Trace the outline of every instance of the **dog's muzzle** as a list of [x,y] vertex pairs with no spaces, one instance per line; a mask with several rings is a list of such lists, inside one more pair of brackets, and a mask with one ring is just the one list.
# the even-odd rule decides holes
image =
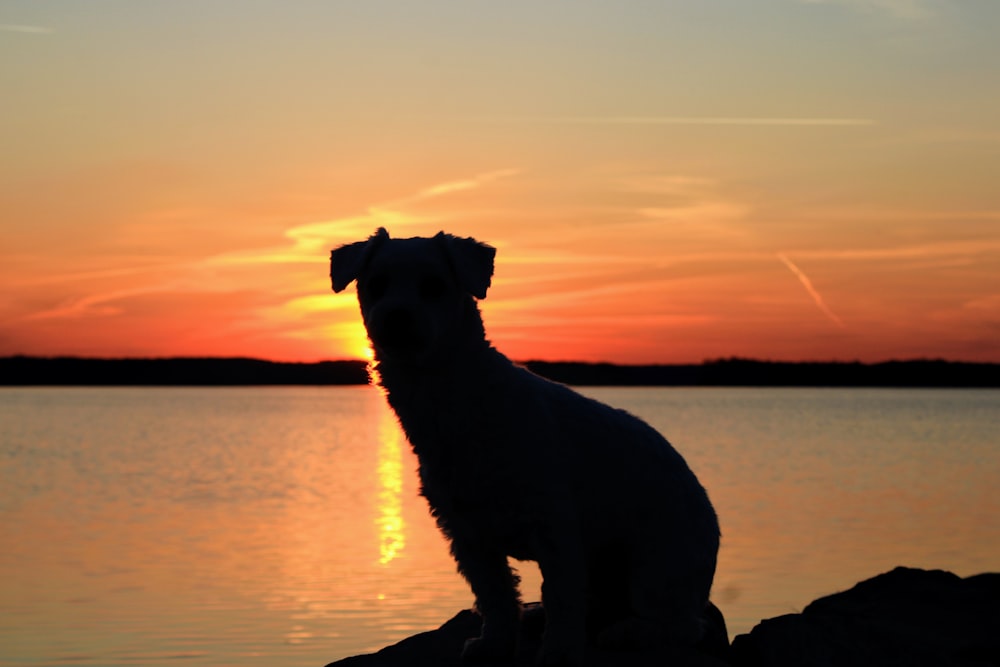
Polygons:
[[374,345],[388,357],[403,360],[414,360],[425,351],[427,342],[426,337],[415,316],[410,310],[403,308],[396,308],[374,318],[368,325],[369,335]]

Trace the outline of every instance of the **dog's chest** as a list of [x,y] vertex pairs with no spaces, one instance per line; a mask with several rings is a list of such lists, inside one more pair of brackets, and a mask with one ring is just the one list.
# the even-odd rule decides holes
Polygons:
[[395,411],[420,463],[421,490],[442,528],[452,536],[460,534],[493,542],[515,557],[533,558],[531,539],[552,504],[553,489],[561,480],[552,478],[555,471],[544,448],[535,447],[523,431],[527,418],[523,405],[518,404],[518,394],[502,381],[489,382],[490,372],[473,373],[471,363],[464,371],[451,374],[446,382],[383,374],[383,384],[388,390],[389,403]]
[[416,423],[401,420],[419,461],[421,480],[429,500],[435,505],[451,505],[457,508],[473,508],[495,504],[510,505],[514,502],[512,490],[523,485],[523,478],[528,471],[518,469],[523,465],[523,459],[504,445],[505,441],[499,432],[503,427],[484,420],[464,419],[434,423],[428,420],[429,415],[425,412]]
[[450,537],[460,536],[476,541],[487,542],[501,548],[509,555],[526,560],[536,559],[537,548],[534,541],[544,521],[546,503],[535,492],[535,488],[524,484],[518,471],[482,462],[451,461],[445,460],[439,465],[420,464],[421,489],[440,525]]
[[405,404],[389,399],[419,459],[422,492],[442,526],[450,533],[476,534],[502,544],[509,554],[529,558],[534,551],[531,541],[544,503],[538,494],[544,487],[529,451],[520,451],[520,442],[513,431],[511,421],[505,419],[494,403],[484,404],[472,393],[423,391]]
[[488,540],[503,547],[508,554],[523,558],[532,558],[535,551],[532,541],[544,504],[537,496],[538,485],[530,482],[532,471],[525,467],[525,460],[513,461],[489,438],[472,438],[457,440],[444,439],[433,444],[439,448],[435,456],[417,453],[420,465],[421,490],[442,526],[453,536],[457,533]]

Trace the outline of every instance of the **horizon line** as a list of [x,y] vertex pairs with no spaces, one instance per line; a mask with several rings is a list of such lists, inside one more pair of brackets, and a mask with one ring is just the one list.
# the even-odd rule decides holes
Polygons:
[[[511,361],[517,364],[533,364],[542,363],[553,364],[606,365],[622,367],[681,366],[696,366],[724,362],[746,362],[770,364],[834,364],[867,366],[894,363],[939,363],[981,365],[1000,365],[1000,361],[975,361],[937,357],[886,358],[878,361],[864,361],[857,359],[809,359],[785,360],[766,358],[735,356],[722,356],[693,361],[616,362],[607,360],[593,361],[574,359],[555,359],[529,358]],[[277,364],[314,365],[329,363],[344,363],[371,364],[370,360],[352,357],[330,358],[306,361],[300,360],[282,360],[263,357],[241,356],[219,356],[215,355],[197,356],[187,355],[149,356],[95,356],[72,354],[40,355],[16,353],[0,355],[0,361],[14,359],[106,361],[247,361]]]

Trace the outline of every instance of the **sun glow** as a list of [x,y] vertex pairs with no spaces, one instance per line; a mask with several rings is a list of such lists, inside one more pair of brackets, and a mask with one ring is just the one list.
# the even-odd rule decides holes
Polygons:
[[351,357],[363,360],[370,363],[374,361],[374,351],[368,338],[367,333],[361,321],[345,326],[348,335],[348,352]]

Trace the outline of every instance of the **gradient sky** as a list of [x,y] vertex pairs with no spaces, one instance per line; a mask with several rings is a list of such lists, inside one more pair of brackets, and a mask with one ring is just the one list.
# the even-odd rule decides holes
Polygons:
[[490,338],[510,357],[684,363],[727,356],[864,361],[920,357],[1000,361],[1000,2],[989,0],[474,1],[128,1],[2,0],[0,15],[0,354],[122,356],[235,355],[290,360],[361,357],[366,346],[353,290],[333,296],[327,276],[330,248],[364,238],[382,224],[395,236],[430,235],[441,229],[498,247],[494,287],[482,305]]

